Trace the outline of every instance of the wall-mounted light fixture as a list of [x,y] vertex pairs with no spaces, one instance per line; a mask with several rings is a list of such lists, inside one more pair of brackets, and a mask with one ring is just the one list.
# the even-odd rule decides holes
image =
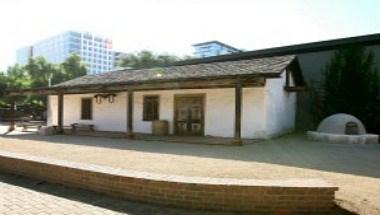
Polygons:
[[94,95],[95,101],[97,104],[101,104],[103,99],[107,99],[109,103],[114,103],[116,95],[117,94],[110,93],[108,94],[96,94]]

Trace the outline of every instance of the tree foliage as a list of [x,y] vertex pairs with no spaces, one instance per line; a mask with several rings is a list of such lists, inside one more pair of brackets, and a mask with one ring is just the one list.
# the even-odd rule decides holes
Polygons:
[[46,59],[42,57],[38,57],[36,58],[31,58],[28,63],[24,68],[27,73],[28,74],[31,81],[31,83],[30,87],[35,88],[43,87],[47,87],[49,82],[49,79],[56,75],[59,72],[56,65],[50,63],[45,60]]
[[6,92],[7,87],[8,89],[8,79],[6,75],[4,73],[0,72],[0,106],[4,105],[5,102],[4,102],[2,98],[5,98]]
[[159,54],[157,55],[150,51],[144,50],[143,51],[133,54],[129,54],[124,57],[122,57],[118,64],[121,67],[142,68],[146,68],[158,66],[165,66],[175,62],[184,59],[177,56],[166,54]]
[[0,96],[1,98],[4,94],[5,96],[5,91],[7,88],[7,76],[2,72],[0,72]]
[[379,81],[377,72],[374,61],[374,54],[362,47],[356,46],[344,48],[335,52],[332,58],[323,71],[324,79],[320,96],[321,107],[324,117],[336,113],[345,113],[353,115],[357,117],[364,122],[369,130],[375,129],[377,123],[376,120],[380,113],[378,108],[379,102]]
[[[49,87],[49,79],[52,85],[81,76],[86,75],[86,68],[81,62],[80,57],[76,55],[72,55],[59,65],[50,63],[42,57],[31,58],[25,66],[16,65],[8,68],[8,70],[4,73],[0,73],[0,103],[9,103],[10,98],[6,96],[5,92],[12,89],[33,88]],[[15,99],[20,103],[36,103],[45,106],[46,104],[46,96],[30,96],[28,97],[14,97],[11,99]]]
[[16,66],[10,67],[7,69],[6,73],[1,73],[0,76],[0,104],[5,105],[5,104],[9,104],[11,100],[19,101],[23,102],[22,101],[26,98],[22,96],[13,97],[11,98],[6,95],[6,90],[11,89],[21,89],[30,86],[30,80],[27,75],[27,74],[23,68],[18,65],[14,65]]
[[69,56],[60,66],[61,68],[62,77],[56,76],[56,79],[53,79],[53,84],[55,84],[66,80],[70,80],[75,78],[78,77],[86,75],[87,71],[85,66],[82,62],[81,64],[81,60],[79,56],[74,54],[74,55]]

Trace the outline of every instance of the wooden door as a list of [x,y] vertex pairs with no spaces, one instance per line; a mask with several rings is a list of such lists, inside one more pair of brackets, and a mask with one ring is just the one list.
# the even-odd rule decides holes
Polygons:
[[179,95],[175,97],[175,133],[178,135],[204,135],[204,95]]

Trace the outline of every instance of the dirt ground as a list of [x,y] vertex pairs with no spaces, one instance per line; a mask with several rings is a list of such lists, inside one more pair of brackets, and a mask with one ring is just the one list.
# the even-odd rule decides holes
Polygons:
[[192,176],[200,176],[232,178],[280,179],[285,178],[322,178],[339,187],[337,194],[337,203],[344,208],[359,214],[380,214],[380,145],[348,145],[313,142],[306,139],[304,135],[291,135],[268,141],[263,141],[239,147],[173,143],[147,141],[73,136],[66,135],[60,136],[40,136],[32,134],[0,137],[0,150],[16,152],[59,159],[117,167],[141,171]]

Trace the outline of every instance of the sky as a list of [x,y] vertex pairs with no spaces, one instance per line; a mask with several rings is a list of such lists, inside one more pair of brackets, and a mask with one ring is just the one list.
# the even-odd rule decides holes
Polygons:
[[70,30],[88,31],[112,39],[115,51],[134,52],[141,50],[151,50],[157,53],[166,53],[178,55],[191,55],[193,50],[191,44],[212,40],[217,40],[245,50],[253,50],[279,46],[376,33],[380,33],[380,0],[225,0],[32,0],[0,0],[0,71],[15,63],[17,49],[34,43],[45,38]]

